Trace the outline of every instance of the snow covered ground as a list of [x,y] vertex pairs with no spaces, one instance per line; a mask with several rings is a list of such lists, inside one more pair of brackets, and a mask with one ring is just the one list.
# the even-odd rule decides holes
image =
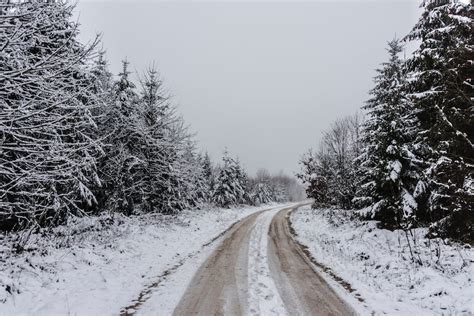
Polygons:
[[416,229],[413,236],[407,235],[402,231],[390,231],[376,228],[376,222],[362,222],[350,217],[351,212],[335,210],[313,210],[307,206],[291,214],[292,226],[298,236],[298,241],[306,246],[316,261],[321,264],[321,270],[327,270],[325,275],[332,285],[336,283],[330,274],[334,274],[350,284],[354,290],[350,295],[348,291],[341,291],[342,286],[335,285],[339,293],[344,292],[348,298],[360,298],[370,313],[397,315],[474,315],[474,250],[468,245],[453,244],[442,240],[430,240],[423,237],[426,230]]
[[[216,209],[200,211],[185,211],[176,216],[150,215],[127,218],[122,216],[105,214],[99,217],[77,219],[69,225],[53,228],[45,239],[40,232],[32,234],[28,237],[17,235],[0,236],[0,315],[116,315],[124,308],[130,307],[127,311],[133,311],[134,302],[141,293],[142,300],[157,298],[153,294],[166,286],[166,293],[159,293],[159,301],[163,302],[161,312],[170,312],[181,296],[194,273],[216,244],[215,239],[234,222],[258,210],[269,208],[268,206],[240,209]],[[15,253],[14,246],[22,238],[27,240],[21,253]]]

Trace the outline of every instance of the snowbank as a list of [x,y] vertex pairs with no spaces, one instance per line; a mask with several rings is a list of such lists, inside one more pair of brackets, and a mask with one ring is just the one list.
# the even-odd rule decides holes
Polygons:
[[[146,294],[153,292],[153,284],[160,280],[164,274],[174,273],[179,266],[192,261],[186,268],[187,273],[180,275],[167,302],[169,306],[178,300],[193,274],[215,243],[215,239],[234,222],[254,212],[269,207],[239,209],[213,209],[201,211],[185,211],[176,216],[147,215],[128,218],[116,214],[112,216],[107,214],[97,217],[76,219],[68,225],[55,228],[43,236],[41,232],[32,234],[27,238],[18,234],[5,236],[0,235],[0,315],[116,315],[124,308],[131,305],[144,290],[149,289]],[[23,237],[27,240],[21,253],[16,253],[14,245]]]
[[316,261],[328,269],[327,278],[332,273],[350,284],[354,292],[345,291],[345,295],[353,299],[358,298],[366,308],[376,314],[405,315],[431,315],[435,314],[454,315],[474,315],[474,281],[474,250],[468,245],[453,244],[442,240],[430,240],[423,237],[426,232],[423,228],[413,231],[413,236],[402,231],[390,231],[376,228],[376,221],[364,222],[351,218],[351,212],[335,210],[312,210],[307,206],[291,214],[292,226],[299,242],[306,246]]

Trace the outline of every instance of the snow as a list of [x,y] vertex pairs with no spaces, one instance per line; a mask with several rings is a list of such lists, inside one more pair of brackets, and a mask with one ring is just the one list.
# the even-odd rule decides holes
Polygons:
[[[150,289],[149,294],[159,293],[161,282],[166,283],[167,274],[173,274],[173,282],[167,289],[167,296],[156,295],[164,308],[159,310],[169,314],[181,296],[194,273],[216,244],[214,239],[234,222],[254,212],[269,206],[236,209],[213,209],[194,211],[184,211],[177,216],[153,215],[144,215],[127,218],[118,214],[78,219],[70,222],[68,226],[62,226],[52,229],[47,238],[40,233],[32,233],[25,244],[25,251],[19,254],[14,252],[14,246],[20,238],[25,238],[25,234],[0,235],[0,315],[117,315],[121,309],[130,305],[144,289]],[[160,281],[156,289],[150,285]]]
[[249,290],[248,294],[249,306],[248,315],[286,315],[288,314],[274,282],[271,276],[267,257],[268,233],[270,225],[272,219],[280,209],[277,209],[272,211],[266,212],[259,216],[250,237],[248,272]]
[[[247,294],[248,308],[245,315],[287,315],[286,309],[273,280],[270,275],[267,256],[268,232],[272,217],[283,207],[275,207],[274,209],[259,215],[252,230],[249,243],[248,274],[248,292]],[[213,251],[215,247],[209,247],[199,256],[190,260],[168,279],[164,280],[163,284],[154,291],[153,295],[140,309],[137,314],[140,315],[146,315],[155,314],[157,310],[164,315],[171,315],[180,298],[184,293],[193,276],[197,269]]]
[[354,292],[343,291],[341,286],[333,280],[332,285],[350,300],[360,296],[366,308],[373,312],[363,312],[363,307],[355,306],[361,314],[420,315],[463,314],[468,315],[474,313],[473,295],[474,287],[472,280],[474,273],[474,250],[468,245],[453,244],[443,240],[424,238],[425,229],[412,230],[413,236],[402,231],[390,231],[376,228],[376,221],[362,222],[351,218],[351,211],[325,210],[315,210],[305,207],[293,213],[291,219],[293,227],[298,235],[297,239],[308,248],[315,260],[329,268],[338,276],[350,284]]
[[402,168],[402,164],[397,160],[393,160],[388,162],[387,169],[389,172],[389,178],[394,182],[395,182],[399,179],[401,170]]
[[413,214],[417,208],[417,203],[413,197],[407,190],[403,189],[403,197],[402,202],[404,215],[405,217],[409,217],[413,215]]

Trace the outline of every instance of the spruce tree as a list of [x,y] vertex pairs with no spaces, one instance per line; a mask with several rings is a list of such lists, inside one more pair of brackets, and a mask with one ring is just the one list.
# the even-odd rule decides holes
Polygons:
[[240,185],[242,189],[239,194],[237,199],[239,204],[251,204],[250,189],[249,178],[247,173],[241,163],[239,159],[238,158],[235,162],[235,169],[237,181]]
[[405,96],[404,88],[406,84],[406,74],[404,63],[399,56],[403,49],[398,39],[388,42],[389,60],[382,64],[381,68],[377,70],[378,75],[374,78],[375,86],[370,92],[372,97],[364,107],[369,117],[365,124],[363,142],[365,146],[363,151],[360,172],[363,176],[360,184],[359,199],[369,199],[373,205],[371,209],[371,217],[381,221],[382,226],[390,228],[397,228],[409,222],[413,222],[417,207],[416,203],[412,195],[416,181],[415,167],[412,162],[410,152],[411,130],[410,126],[412,121],[410,105]]
[[419,203],[425,211],[425,220],[432,223],[431,232],[439,236],[447,236],[472,240],[472,235],[474,195],[472,182],[474,170],[474,128],[472,112],[474,92],[472,78],[474,71],[472,61],[474,43],[473,30],[473,5],[461,3],[457,1],[425,1],[422,17],[408,35],[407,40],[421,41],[420,45],[408,62],[412,77],[409,87],[416,111],[416,116],[420,125],[420,130],[414,143],[416,152],[424,166],[425,181],[420,181],[416,193]]
[[202,158],[201,156],[201,161],[204,179],[205,179],[205,184],[207,188],[206,201],[210,201],[212,196],[212,192],[214,185],[214,172],[212,163],[209,154],[206,152]]
[[274,200],[274,193],[267,182],[259,182],[255,184],[251,194],[251,199],[253,204],[258,206],[259,205],[268,203]]
[[135,200],[139,199],[140,191],[140,183],[138,178],[138,174],[143,162],[140,158],[140,140],[137,128],[139,118],[138,99],[134,83],[129,79],[128,62],[123,60],[122,66],[122,70],[117,81],[113,85],[113,90],[112,101],[107,107],[104,114],[101,126],[101,135],[105,138],[104,155],[100,163],[100,176],[102,180],[106,199],[102,202],[104,207],[131,215],[135,207]]
[[324,206],[329,204],[329,196],[328,179],[324,173],[329,170],[326,168],[321,168],[324,161],[320,160],[318,156],[311,150],[310,150],[302,156],[299,162],[301,168],[301,172],[296,175],[306,186],[306,195],[314,200],[314,206]]
[[91,46],[84,46],[78,40],[77,23],[71,21],[73,6],[59,1],[32,1],[23,3],[14,2],[6,4],[0,17],[0,87],[0,126],[2,145],[0,152],[0,216],[4,225],[3,229],[8,229],[22,221],[44,224],[61,222],[69,215],[84,215],[84,205],[92,206],[96,201],[90,188],[97,184],[96,161],[101,143],[92,137],[90,131],[96,128],[90,111],[95,107],[91,84],[88,79],[89,67],[98,40],[93,41]]
[[140,140],[139,156],[142,161],[138,177],[142,200],[142,207],[145,212],[153,212],[162,208],[164,196],[162,196],[167,184],[165,178],[169,172],[169,166],[166,160],[166,151],[169,146],[166,134],[166,124],[170,124],[164,115],[168,106],[167,97],[163,96],[162,83],[159,79],[156,70],[152,68],[145,73],[144,78],[141,83],[140,118],[141,125],[137,126]]
[[227,207],[240,204],[244,202],[245,193],[244,189],[245,183],[242,183],[243,177],[239,166],[236,160],[229,156],[228,152],[225,151],[222,159],[223,163],[215,182],[215,186],[213,192],[213,202],[217,205],[223,207]]
[[[91,84],[91,95],[94,100],[95,105],[91,110],[93,120],[95,123],[95,128],[89,131],[90,138],[98,139],[102,142],[106,142],[107,137],[106,133],[111,132],[103,128],[106,126],[107,113],[113,105],[114,96],[113,91],[113,76],[108,67],[108,63],[105,56],[105,51],[101,50],[93,62],[90,73],[88,73],[88,79]],[[101,211],[107,199],[106,191],[101,179],[91,188],[98,202],[99,203],[87,208],[97,213]],[[100,167],[106,153],[102,147],[98,161],[98,166]],[[98,171],[98,175],[102,172]]]
[[183,178],[185,185],[183,194],[187,202],[187,207],[198,208],[202,206],[205,203],[209,201],[209,190],[208,182],[202,162],[204,158],[196,152],[195,144],[192,139],[187,139],[185,142],[181,161],[182,161],[180,169],[181,171],[181,177]]

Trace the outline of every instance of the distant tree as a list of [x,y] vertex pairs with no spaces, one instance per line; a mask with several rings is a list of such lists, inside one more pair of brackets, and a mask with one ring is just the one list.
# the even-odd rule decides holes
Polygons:
[[201,158],[201,166],[202,170],[206,188],[204,190],[208,192],[206,193],[205,194],[205,199],[207,202],[211,201],[212,196],[212,192],[214,185],[215,181],[214,179],[215,177],[213,165],[210,158],[209,154],[206,152]]
[[255,205],[259,205],[268,203],[275,200],[274,199],[273,192],[271,192],[271,188],[267,182],[257,182],[253,188],[252,192],[251,193],[251,199],[253,204]]
[[241,168],[236,160],[229,156],[228,152],[225,150],[222,160],[223,160],[223,164],[216,179],[213,194],[213,200],[216,205],[223,207],[227,207],[244,203],[246,194],[245,189],[247,184],[245,182],[245,176],[243,176]]
[[269,196],[268,200],[274,202],[298,201],[304,198],[304,187],[298,182],[296,178],[288,176],[282,171],[276,174],[272,174],[267,170],[263,168],[257,170],[255,177],[248,178],[251,190],[251,196],[254,196],[256,191],[262,189],[256,187],[263,182],[265,189],[269,191]]
[[272,184],[274,185],[270,185],[270,190],[271,196],[270,200],[276,202],[283,203],[281,202],[286,202],[290,200],[289,191],[289,187],[287,186],[283,183],[282,183],[277,182]]
[[356,157],[360,154],[359,135],[360,135],[361,121],[359,115],[356,115],[335,121],[332,125],[330,129],[323,134],[323,139],[319,149],[316,153],[310,151],[301,158],[300,163],[302,169],[298,176],[307,186],[307,193],[308,197],[313,198],[316,205],[336,205],[343,208],[351,208],[357,187],[356,169],[358,168],[354,161]]
[[246,171],[242,165],[239,159],[237,159],[236,162],[236,172],[237,178],[239,183],[242,188],[242,194],[238,197],[239,203],[240,204],[251,204],[252,200],[251,201],[250,190],[250,182],[249,177]]
[[194,142],[190,139],[186,140],[181,160],[182,162],[180,169],[185,183],[185,191],[183,195],[186,196],[188,207],[197,208],[209,202],[210,196],[210,189],[208,179],[203,164],[203,157],[197,153]]
[[326,159],[327,156],[322,153],[316,154],[310,149],[307,153],[302,156],[300,160],[301,170],[297,175],[306,186],[306,195],[310,198],[314,199],[315,206],[326,206],[331,204],[331,198],[329,192],[329,185],[330,177]]

